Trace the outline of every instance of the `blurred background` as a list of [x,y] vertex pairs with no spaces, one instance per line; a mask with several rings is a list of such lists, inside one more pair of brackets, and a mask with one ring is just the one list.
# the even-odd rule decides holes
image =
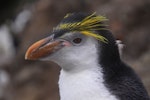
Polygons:
[[109,20],[108,24],[110,29],[113,33],[116,38],[122,40],[125,45],[123,51],[122,59],[130,65],[133,66],[132,67],[141,78],[147,90],[150,94],[150,47],[150,10],[150,0],[62,0],[64,1],[58,0],[1,0],[0,3],[0,100],[59,100],[59,96],[57,83],[60,69],[57,65],[51,62],[29,61],[24,61],[24,56],[27,49],[32,43],[47,36],[51,33],[52,28],[63,18],[66,13],[79,12],[97,12],[97,14],[106,16]]

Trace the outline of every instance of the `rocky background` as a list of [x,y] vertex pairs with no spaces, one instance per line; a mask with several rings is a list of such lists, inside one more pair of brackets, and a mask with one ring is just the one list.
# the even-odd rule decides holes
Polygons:
[[137,73],[141,78],[150,95],[150,43],[150,5],[150,0],[1,0],[0,3],[0,100],[59,100],[59,96],[57,83],[58,79],[59,71],[59,67],[55,64],[51,62],[29,61],[24,61],[24,56],[27,49],[32,43],[47,36],[51,33],[52,28],[61,20],[66,13],[77,12],[96,12],[109,18],[109,22],[108,22],[110,30],[111,30],[116,38],[122,40],[125,45],[123,51],[122,59],[130,65]]

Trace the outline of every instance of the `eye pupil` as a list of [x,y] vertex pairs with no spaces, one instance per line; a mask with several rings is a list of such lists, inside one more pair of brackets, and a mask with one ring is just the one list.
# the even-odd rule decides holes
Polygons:
[[74,43],[78,44],[83,40],[80,38],[75,38],[73,41]]

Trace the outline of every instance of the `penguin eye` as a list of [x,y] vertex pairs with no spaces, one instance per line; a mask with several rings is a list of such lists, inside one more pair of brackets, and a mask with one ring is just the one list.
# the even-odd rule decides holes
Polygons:
[[72,43],[73,42],[75,44],[80,44],[82,41],[82,39],[78,37],[78,38],[73,39]]

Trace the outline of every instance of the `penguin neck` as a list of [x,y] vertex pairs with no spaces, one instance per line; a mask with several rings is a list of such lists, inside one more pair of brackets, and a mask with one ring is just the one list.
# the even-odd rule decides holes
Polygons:
[[[101,67],[102,66],[95,62],[94,64],[94,62],[85,66],[90,69],[86,69],[81,71],[76,72],[78,71],[73,72],[64,70],[62,69],[60,74],[59,81],[60,96],[61,100],[117,100],[115,96],[111,94],[107,88],[105,87],[104,82],[103,75]],[[81,65],[79,65],[75,67],[79,67]]]

